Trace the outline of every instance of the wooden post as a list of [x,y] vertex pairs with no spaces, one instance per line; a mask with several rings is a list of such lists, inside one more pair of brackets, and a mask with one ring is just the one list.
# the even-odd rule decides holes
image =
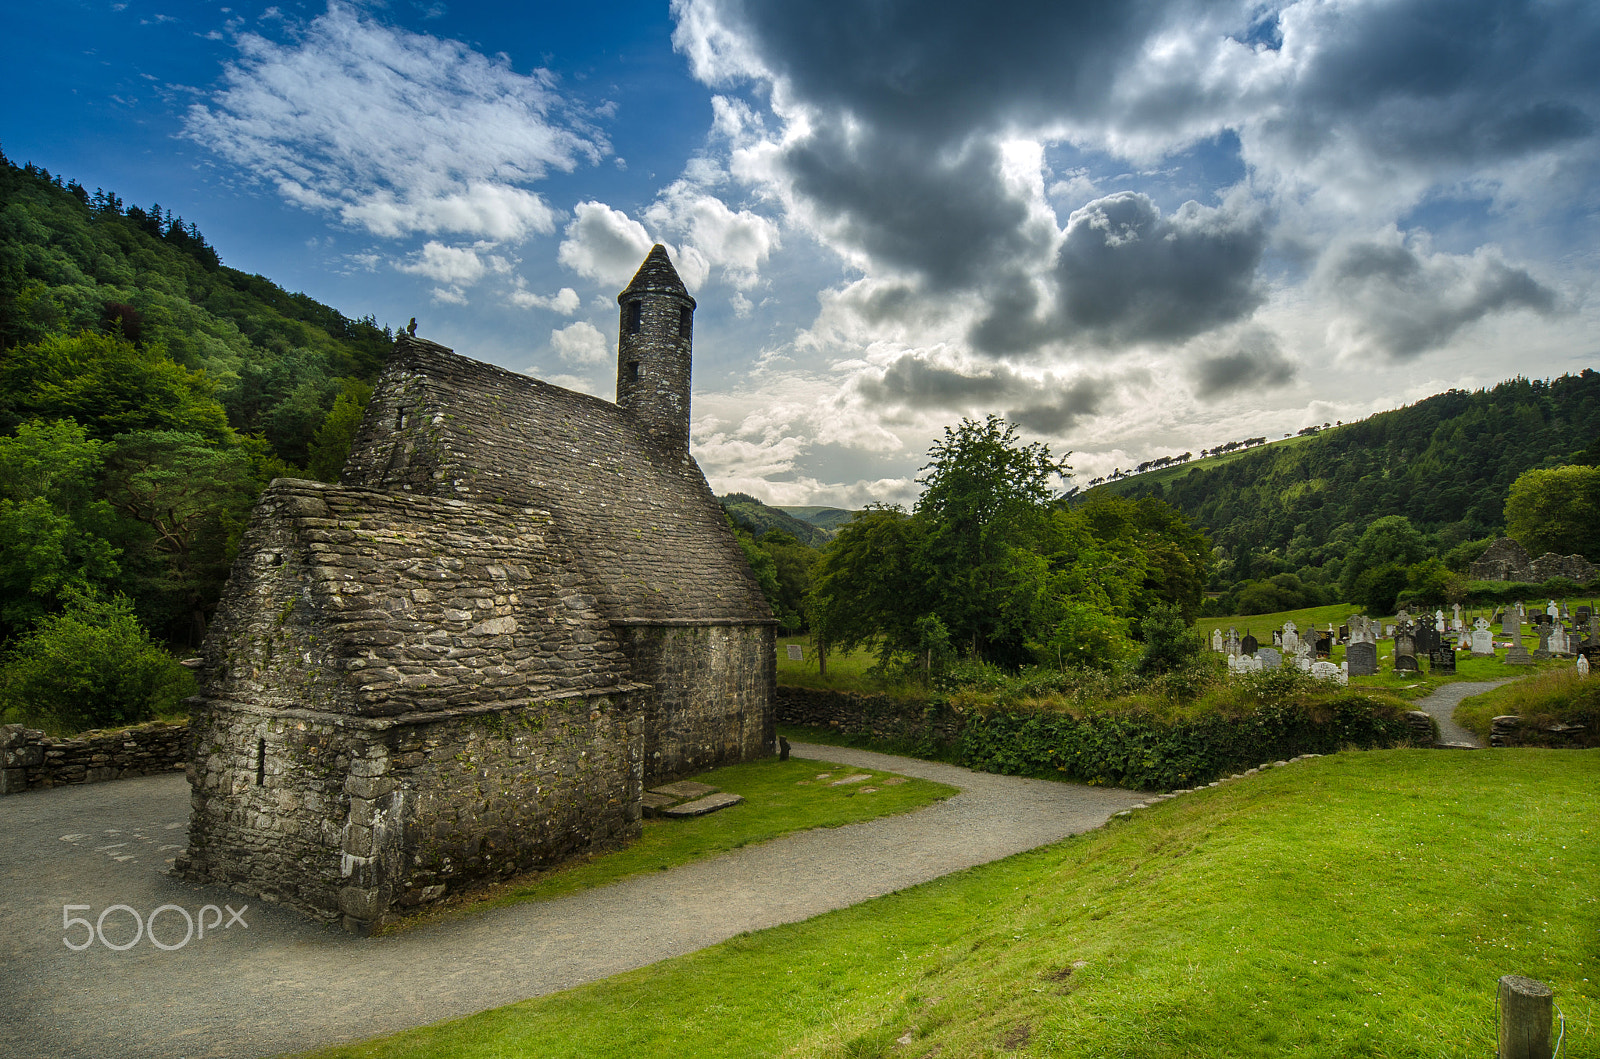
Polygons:
[[1522,976],[1508,975],[1500,978],[1498,985],[1499,1009],[1499,1042],[1498,1059],[1551,1059],[1550,1034],[1553,991],[1545,983]]

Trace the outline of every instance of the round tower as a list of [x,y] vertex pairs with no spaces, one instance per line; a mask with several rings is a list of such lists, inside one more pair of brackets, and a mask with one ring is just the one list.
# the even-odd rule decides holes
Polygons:
[[626,289],[618,295],[620,314],[616,405],[630,413],[646,432],[662,446],[687,450],[689,438],[690,386],[693,315],[696,304],[679,277],[662,245],[655,245]]

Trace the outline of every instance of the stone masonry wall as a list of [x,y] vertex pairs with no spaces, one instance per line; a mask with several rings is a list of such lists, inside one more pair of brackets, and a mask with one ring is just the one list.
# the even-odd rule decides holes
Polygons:
[[964,725],[964,716],[945,705],[909,703],[880,694],[867,694],[779,685],[776,692],[777,723],[830,729],[842,734],[861,735],[880,740],[930,744],[941,746],[954,744]]
[[74,737],[53,737],[21,725],[0,725],[0,794],[79,783],[98,782],[159,774],[184,768],[188,752],[189,725],[155,722],[125,729],[89,731]]
[[644,751],[646,787],[725,764],[757,759],[771,753],[775,739],[775,721],[770,707],[776,688],[775,625],[680,622],[675,624],[619,623],[615,626],[635,678],[650,687],[639,694],[646,722]]
[[466,884],[526,872],[580,852],[616,848],[638,832],[643,750],[643,719],[627,693],[585,691],[529,703],[368,720],[304,710],[274,711],[206,706],[195,719],[197,750],[191,769],[194,807],[188,849],[175,864],[190,878],[218,883],[362,931]]

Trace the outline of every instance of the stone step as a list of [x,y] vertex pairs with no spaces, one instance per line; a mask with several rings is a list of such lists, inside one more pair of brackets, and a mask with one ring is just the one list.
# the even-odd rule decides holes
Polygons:
[[684,818],[701,816],[744,802],[743,796],[727,792],[718,792],[678,805],[659,810],[661,815],[670,818]]

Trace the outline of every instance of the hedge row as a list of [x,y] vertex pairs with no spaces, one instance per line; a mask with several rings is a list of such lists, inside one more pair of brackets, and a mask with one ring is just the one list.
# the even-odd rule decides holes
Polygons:
[[780,686],[778,723],[826,728],[837,733],[866,737],[883,748],[956,763],[976,770],[1134,788],[1167,790],[1197,785],[1267,762],[1309,753],[1329,753],[1351,747],[1367,749],[1408,744],[1419,739],[1403,705],[1351,691],[1309,703],[1294,700],[1264,703],[1236,718],[1216,713],[1188,721],[1166,721],[1146,715],[1086,712],[1077,717],[1063,711],[1016,706],[955,708],[943,701],[909,703],[889,697]]

